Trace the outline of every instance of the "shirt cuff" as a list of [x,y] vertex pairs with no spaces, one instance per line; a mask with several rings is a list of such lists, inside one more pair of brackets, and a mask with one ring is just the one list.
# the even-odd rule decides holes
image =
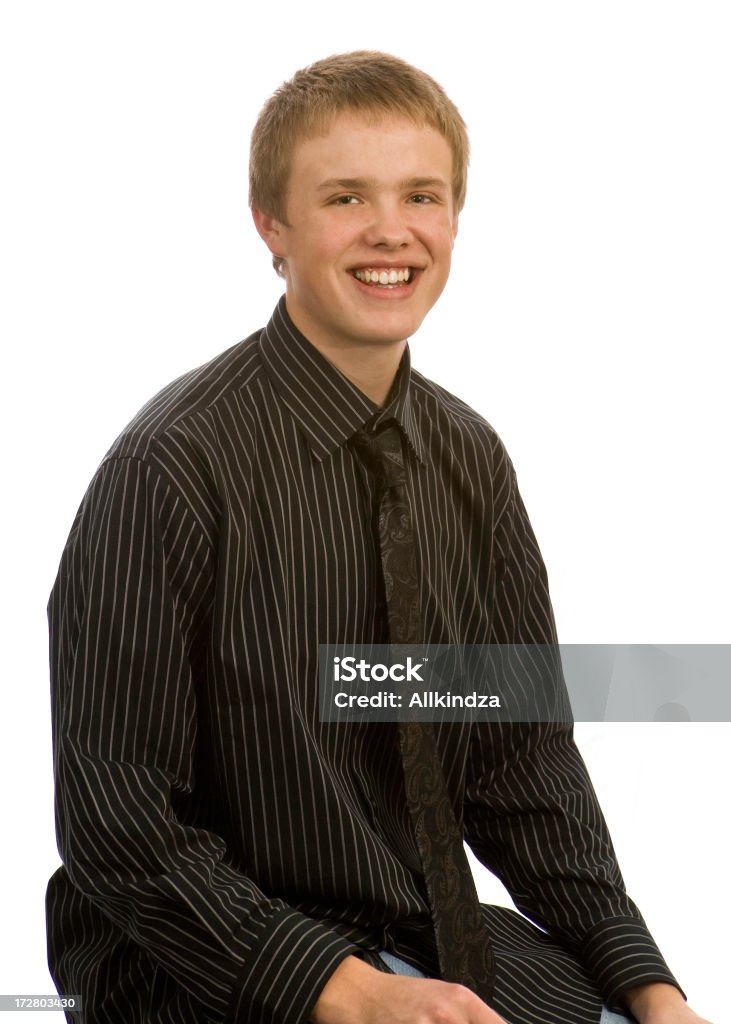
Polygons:
[[675,986],[686,999],[685,994],[669,969],[643,920],[629,917],[604,920],[588,933],[583,946],[582,959],[590,975],[597,985],[609,1009],[626,1012],[626,1007],[621,999],[623,992],[632,987],[653,982],[663,982]]
[[286,908],[270,918],[264,933],[247,958],[246,966],[237,979],[226,1020],[232,1024],[299,1024],[308,1018],[325,985],[338,965],[349,955],[360,955],[362,950],[322,924],[296,911]]

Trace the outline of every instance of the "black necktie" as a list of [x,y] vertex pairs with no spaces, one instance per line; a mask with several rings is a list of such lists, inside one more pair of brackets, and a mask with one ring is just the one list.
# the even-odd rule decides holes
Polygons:
[[[493,950],[483,920],[476,891],[453,808],[448,796],[432,723],[399,722],[399,736],[407,799],[429,897],[442,979],[467,985],[486,1002],[493,993],[495,970]],[[393,422],[372,435],[362,430],[351,441],[354,449],[376,480],[378,534],[391,645],[418,645],[424,642],[411,511],[405,484],[405,469],[401,433]]]

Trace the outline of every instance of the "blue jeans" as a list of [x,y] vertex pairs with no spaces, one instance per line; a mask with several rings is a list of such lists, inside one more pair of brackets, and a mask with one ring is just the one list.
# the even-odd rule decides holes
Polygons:
[[[404,976],[425,977],[425,975],[416,968],[390,953],[386,951],[382,951],[379,955],[384,962],[396,973]],[[628,1018],[603,1007],[599,1024],[628,1024]]]

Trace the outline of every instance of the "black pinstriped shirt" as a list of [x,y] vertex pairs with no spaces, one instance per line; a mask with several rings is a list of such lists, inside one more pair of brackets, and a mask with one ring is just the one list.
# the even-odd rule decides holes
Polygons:
[[[410,369],[407,350],[386,407],[380,410],[317,352],[292,324],[282,300],[266,328],[171,385],[146,405],[113,445],[93,479],[73,525],[49,604],[57,833],[63,865],[48,883],[49,963],[60,993],[83,995],[85,1022],[303,1022],[339,961],[353,953],[386,970],[376,952],[386,947],[432,975],[438,971],[426,895],[404,798],[394,724],[320,722],[317,701],[318,643],[362,643],[382,637],[378,554],[371,527],[371,494],[347,441],[367,421],[394,417],[405,435],[427,643],[551,643],[556,639],[544,568],[504,447],[491,427],[465,404]],[[495,1007],[510,1024],[593,1024],[624,988],[652,980],[673,981],[635,905],[626,895],[605,824],[568,725],[523,723],[437,726],[448,792],[472,850],[505,884],[525,917],[503,908],[483,908],[498,960]]]

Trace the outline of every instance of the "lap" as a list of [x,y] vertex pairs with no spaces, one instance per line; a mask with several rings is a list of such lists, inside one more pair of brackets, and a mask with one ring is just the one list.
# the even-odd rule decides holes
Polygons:
[[[381,958],[394,973],[405,976],[418,977],[424,978],[426,976],[419,970],[388,951],[383,951],[379,954]],[[602,1007],[602,1012],[598,1024],[628,1024],[628,1019],[626,1016],[613,1012],[606,1007]]]

